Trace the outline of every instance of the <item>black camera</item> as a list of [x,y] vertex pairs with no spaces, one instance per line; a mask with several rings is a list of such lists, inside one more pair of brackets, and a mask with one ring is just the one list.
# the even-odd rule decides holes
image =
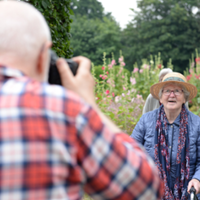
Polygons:
[[[57,62],[58,57],[54,51],[52,50],[50,50],[50,64],[48,80],[49,83],[52,84],[62,85],[60,75],[59,73],[56,65],[56,60]],[[78,68],[78,64],[72,60],[70,59],[65,59],[69,66],[74,76],[75,76]]]

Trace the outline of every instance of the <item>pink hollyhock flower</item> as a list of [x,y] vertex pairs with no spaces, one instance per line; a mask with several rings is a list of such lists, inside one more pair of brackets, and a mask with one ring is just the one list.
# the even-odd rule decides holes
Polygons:
[[139,72],[142,73],[143,71],[143,69],[140,69]]
[[188,70],[190,71],[188,72],[193,73],[193,70],[191,69]]
[[119,102],[120,98],[121,97],[117,96],[116,95],[115,100],[116,103]]
[[99,77],[102,77],[104,75],[100,74]]
[[127,90],[126,89],[123,85],[123,90]]
[[194,68],[195,64],[193,61],[191,64],[191,68]]
[[121,77],[124,78],[124,76]]
[[129,89],[127,95],[130,95],[130,91]]
[[108,90],[107,89],[105,93],[108,94],[111,92]]
[[121,73],[123,69],[121,67],[118,73],[118,74],[122,74]]
[[105,80],[105,76],[102,76],[102,79]]
[[149,68],[150,67],[146,64],[144,64],[143,67],[145,69]]
[[132,92],[136,92],[136,89],[133,88],[131,91]]
[[130,81],[132,84],[132,85],[136,84],[136,79],[131,77],[130,80]]
[[113,91],[112,95],[114,98],[115,95]]
[[139,71],[139,69],[138,68],[134,68],[133,73],[135,73]]
[[107,81],[107,83],[109,83],[110,85],[111,82],[109,78]]
[[121,63],[123,67],[124,65],[125,67],[125,63],[124,62]]
[[102,70],[105,70],[105,67],[103,65]]
[[126,94],[122,93],[122,96],[125,97],[125,95]]
[[135,98],[134,98],[130,101],[133,102],[134,102]]
[[111,65],[115,65],[116,64],[115,60],[112,60],[111,63]]
[[138,95],[137,93],[137,99],[141,99],[142,97],[142,95]]
[[111,65],[113,64],[109,64],[108,67],[110,69],[112,69],[113,66]]
[[109,74],[108,70],[106,73],[107,74]]
[[119,62],[122,62],[123,60],[122,56],[120,59],[119,57]]

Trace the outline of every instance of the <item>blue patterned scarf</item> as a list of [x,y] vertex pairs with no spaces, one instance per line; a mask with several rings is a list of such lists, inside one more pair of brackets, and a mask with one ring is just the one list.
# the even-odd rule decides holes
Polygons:
[[163,105],[159,109],[159,114],[156,125],[155,142],[155,150],[154,154],[155,158],[155,162],[159,170],[160,177],[164,182],[164,186],[165,188],[163,200],[187,200],[187,187],[189,180],[189,174],[190,170],[189,161],[189,147],[188,124],[188,118],[186,109],[184,104],[180,115],[180,120],[179,133],[176,165],[176,178],[174,186],[174,192],[170,188],[170,159],[168,145],[167,124],[167,120]]

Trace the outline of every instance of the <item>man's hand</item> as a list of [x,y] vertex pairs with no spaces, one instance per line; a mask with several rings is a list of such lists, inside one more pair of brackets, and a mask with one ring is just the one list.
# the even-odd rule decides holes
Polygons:
[[196,190],[196,194],[200,193],[200,183],[197,179],[193,179],[189,182],[187,192],[190,193],[190,190],[193,185]]
[[88,59],[84,57],[80,56],[78,57],[74,57],[73,60],[78,63],[78,68],[76,76],[73,75],[68,65],[64,59],[60,58],[57,61],[57,66],[61,79],[63,87],[65,87],[65,88],[73,91],[79,95],[81,97],[88,103],[91,105],[95,105],[94,86],[94,80],[92,75],[90,72],[91,63],[89,59]]

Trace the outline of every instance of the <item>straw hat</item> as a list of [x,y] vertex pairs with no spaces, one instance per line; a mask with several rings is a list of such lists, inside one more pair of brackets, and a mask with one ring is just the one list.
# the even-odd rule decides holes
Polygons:
[[162,87],[163,89],[163,86],[169,83],[177,83],[185,87],[185,88],[190,94],[188,100],[190,100],[194,98],[197,94],[197,90],[196,86],[193,85],[189,83],[188,84],[186,78],[181,74],[176,72],[172,72],[167,74],[163,77],[162,82],[155,84],[151,86],[150,91],[153,97],[159,100],[159,92]]

